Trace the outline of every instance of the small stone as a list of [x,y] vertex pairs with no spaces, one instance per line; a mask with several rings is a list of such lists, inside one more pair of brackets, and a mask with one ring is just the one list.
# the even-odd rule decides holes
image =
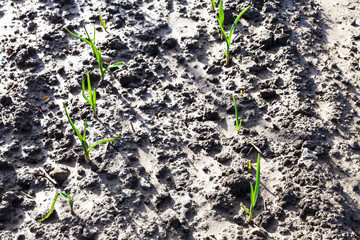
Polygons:
[[299,160],[298,161],[298,167],[308,169],[306,170],[310,170],[313,169],[314,165],[314,162],[319,158],[315,155],[317,155],[317,152],[309,150],[308,148],[304,148],[304,149]]
[[57,183],[59,183],[59,185],[62,185],[68,177],[70,175],[70,171],[67,169],[55,168],[50,174],[51,177],[54,178]]

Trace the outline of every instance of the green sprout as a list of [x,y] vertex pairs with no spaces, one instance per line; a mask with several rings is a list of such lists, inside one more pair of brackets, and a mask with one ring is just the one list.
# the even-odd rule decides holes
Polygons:
[[223,29],[224,16],[224,12],[222,6],[222,0],[220,0],[219,7],[219,13],[217,17],[219,25],[220,25],[221,32],[220,33],[221,40],[223,40],[223,36],[227,34],[222,33],[224,32]]
[[42,222],[48,218],[49,218],[53,211],[55,206],[55,204],[59,195],[60,194],[67,199],[68,199],[70,208],[71,210],[71,214],[74,214],[73,207],[73,201],[70,195],[70,193],[68,194],[60,192],[59,194],[59,192],[57,193],[56,193],[55,197],[49,212],[43,219],[37,220],[40,222]]
[[109,69],[116,68],[124,64],[122,63],[124,62],[118,62],[111,65],[104,69],[103,64],[101,57],[101,48],[97,49],[95,45],[95,25],[94,28],[94,32],[93,39],[92,41],[85,27],[84,28],[86,33],[89,40],[88,40],[73,33],[66,28],[65,28],[70,34],[79,39],[89,44],[92,48],[98,62],[99,67],[101,75],[101,79],[104,79],[104,75]]
[[231,38],[235,28],[238,22],[242,16],[251,6],[249,6],[242,11],[238,16],[234,22],[230,30],[229,35],[226,35],[226,33],[223,26],[224,18],[224,12],[222,6],[222,0],[220,0],[219,7],[219,13],[217,17],[219,25],[220,25],[222,35],[221,36],[221,40],[223,39],[222,36],[224,36],[226,41],[227,46],[227,50],[226,53],[224,53],[226,57],[226,65],[228,65],[230,60],[229,57],[231,41]]
[[85,95],[85,87],[84,80],[82,80],[82,94],[84,99],[91,105],[94,115],[96,115],[96,89],[92,92],[90,80],[90,76],[88,71],[87,75],[87,79],[88,89],[89,97],[88,99]]
[[212,6],[212,11],[215,12],[215,0],[211,0]]
[[259,191],[260,177],[260,152],[258,155],[257,164],[256,181],[254,190],[252,183],[250,183],[251,193],[251,201],[250,210],[247,210],[245,206],[241,203],[241,205],[244,210],[249,216],[249,222],[252,222],[252,216],[256,201],[257,201]]
[[84,151],[84,155],[86,163],[88,163],[90,160],[90,155],[89,157],[90,152],[93,148],[101,143],[116,141],[120,136],[120,132],[117,137],[110,139],[104,139],[96,141],[89,149],[88,146],[86,142],[86,132],[87,120],[85,120],[84,126],[84,130],[83,137],[73,123],[67,111],[65,103],[63,103],[66,114],[69,121],[71,125],[78,137],[82,145]]
[[233,99],[235,108],[236,124],[237,134],[239,134],[241,127],[242,123],[241,119],[239,122],[238,110],[236,100],[234,95],[232,94]]
[[104,22],[100,13],[99,15],[99,18],[102,25],[105,31],[107,31],[105,20]]

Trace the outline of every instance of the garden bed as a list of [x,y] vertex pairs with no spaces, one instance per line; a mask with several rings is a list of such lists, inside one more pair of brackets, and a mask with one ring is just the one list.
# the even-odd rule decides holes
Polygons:
[[[227,33],[239,13],[251,4],[235,28],[230,49],[230,64],[225,64],[226,43],[220,40],[220,28],[210,0],[109,1],[55,0],[14,0],[0,3],[1,76],[0,81],[0,239],[360,239],[360,148],[359,144],[360,108],[360,21],[358,17],[360,3],[355,0],[282,0],[224,1],[224,28]],[[96,28],[95,46],[101,48],[105,66],[120,61],[125,65],[109,70],[102,79],[92,48],[84,42],[70,35],[65,28],[85,38],[84,25],[91,36]],[[82,146],[66,116],[63,101],[75,126],[81,131],[87,119],[87,142],[89,146],[100,139],[121,136],[116,141],[100,144],[90,152],[90,162],[86,163]],[[250,206],[250,183],[255,184],[257,153],[261,155],[260,188],[252,223],[241,205]],[[87,71],[97,94],[97,116],[82,95],[81,79],[87,80]],[[46,216],[57,192],[69,193],[74,201],[74,214],[70,213],[69,201],[59,194],[53,214],[43,222],[36,221]],[[235,97],[242,125],[238,135],[232,93]],[[106,32],[98,19],[100,13],[107,26]],[[249,172],[249,160],[254,171]]]

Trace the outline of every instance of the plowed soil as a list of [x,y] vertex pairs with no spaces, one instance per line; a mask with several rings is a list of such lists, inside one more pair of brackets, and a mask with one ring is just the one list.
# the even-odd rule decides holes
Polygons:
[[[209,0],[106,0],[4,0],[0,5],[0,239],[209,239],[360,239],[360,33],[360,0],[224,0],[223,6],[225,13],[224,27],[227,33],[240,11],[251,5],[236,27],[231,42],[229,66],[225,64],[226,43],[220,39],[219,26]],[[81,132],[87,119],[87,141],[89,145],[100,139],[121,135],[117,141],[100,144],[91,151],[89,164],[85,162],[82,146],[65,116],[64,101],[74,124]],[[97,61],[90,46],[69,34],[64,28],[86,38],[84,26],[91,37],[96,30],[95,43],[103,55],[104,66],[121,61],[125,65],[109,70],[101,80]],[[252,223],[240,204],[250,207],[250,183],[255,184],[257,153],[261,155],[260,193],[256,203]],[[81,79],[86,79],[87,71],[97,94],[97,117],[82,95]],[[74,201],[74,215],[65,197],[59,196],[53,214],[42,223],[36,221],[46,216],[57,192],[70,193]],[[232,93],[236,97],[242,128],[237,135]],[[107,32],[100,24],[99,13],[106,22]],[[254,171],[249,172],[249,160]]]

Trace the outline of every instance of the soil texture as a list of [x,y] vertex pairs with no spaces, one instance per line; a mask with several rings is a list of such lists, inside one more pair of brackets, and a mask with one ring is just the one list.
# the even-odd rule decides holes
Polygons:
[[[223,0],[225,31],[229,31],[238,14],[250,4],[251,8],[241,18],[232,36],[229,65],[225,65],[226,43],[221,41],[218,22],[209,0],[101,0],[6,0],[0,2],[0,140],[0,239],[209,239],[360,239],[360,33],[360,0]],[[121,136],[117,141],[100,144],[91,151],[89,164],[85,162],[82,146],[64,113],[64,101],[74,124],[81,132],[87,119],[87,141],[89,145],[100,139]],[[91,37],[96,30],[95,45],[101,48],[104,66],[121,61],[125,65],[109,70],[101,80],[97,61],[90,46],[69,34],[65,28],[81,36],[86,37],[85,26]],[[250,184],[255,184],[257,153],[261,155],[260,191],[251,224],[241,204],[250,207]],[[97,94],[97,117],[82,96],[81,80],[86,79],[87,71]],[[68,201],[60,195],[52,215],[42,223],[36,221],[48,214],[56,192],[69,192],[74,201],[74,215],[70,211]],[[232,93],[236,99],[242,127],[237,135]],[[99,13],[106,22],[106,32],[99,21]],[[254,171],[249,172],[249,160]]]

